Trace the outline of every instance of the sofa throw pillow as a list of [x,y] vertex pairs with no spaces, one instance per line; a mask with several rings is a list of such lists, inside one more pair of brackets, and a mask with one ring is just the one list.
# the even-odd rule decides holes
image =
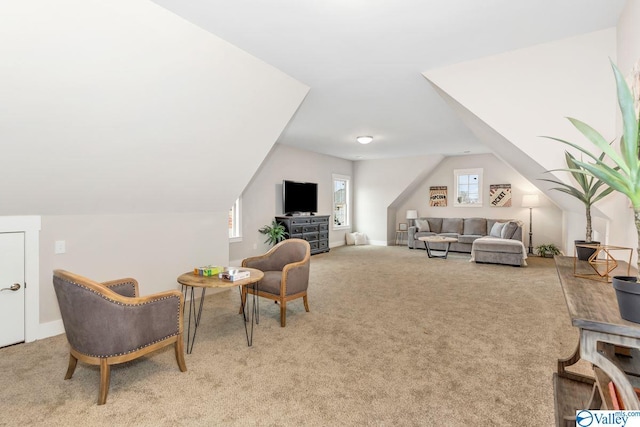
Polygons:
[[510,221],[503,227],[501,233],[501,237],[505,239],[512,239],[512,238],[516,231],[518,227],[518,225],[516,222]]
[[428,220],[424,219],[417,219],[415,220],[418,231],[423,232],[430,232],[430,229]]
[[502,238],[502,231],[505,226],[508,223],[496,222],[492,227],[491,231],[490,232],[490,236],[493,237]]

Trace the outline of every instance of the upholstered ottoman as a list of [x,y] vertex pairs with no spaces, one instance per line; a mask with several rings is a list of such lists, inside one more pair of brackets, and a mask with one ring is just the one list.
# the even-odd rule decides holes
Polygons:
[[523,243],[518,240],[497,238],[487,236],[475,240],[472,245],[471,260],[477,263],[484,263],[503,264],[517,266],[526,266],[526,260],[527,256],[526,249]]

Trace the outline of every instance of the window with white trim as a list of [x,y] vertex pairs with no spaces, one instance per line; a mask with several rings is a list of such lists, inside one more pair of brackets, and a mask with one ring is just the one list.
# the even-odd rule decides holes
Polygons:
[[229,238],[233,241],[240,241],[242,237],[241,234],[241,198],[237,198],[233,206],[229,210],[228,226],[229,228]]
[[482,182],[483,168],[477,168],[475,169],[458,169],[454,170],[454,182],[455,188],[454,203],[454,207],[482,207]]
[[348,176],[333,174],[333,184],[332,188],[333,192],[333,213],[334,229],[345,228],[350,227],[350,208],[349,203],[350,197],[350,177]]

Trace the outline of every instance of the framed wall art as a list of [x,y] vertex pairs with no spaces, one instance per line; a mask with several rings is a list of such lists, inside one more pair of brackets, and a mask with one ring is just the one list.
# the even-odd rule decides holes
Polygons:
[[447,207],[447,186],[430,186],[429,202],[429,206],[442,207]]
[[511,207],[511,201],[512,197],[511,192],[511,184],[495,184],[490,186],[489,198],[490,206],[495,207]]

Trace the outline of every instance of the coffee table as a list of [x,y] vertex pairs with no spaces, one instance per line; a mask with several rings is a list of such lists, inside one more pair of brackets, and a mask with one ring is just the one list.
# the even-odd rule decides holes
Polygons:
[[[448,255],[450,244],[453,243],[458,242],[458,239],[453,237],[435,236],[426,236],[422,237],[419,237],[418,240],[423,241],[429,258],[439,258],[446,259]],[[432,254],[432,250],[429,245],[431,243],[445,243],[446,245],[443,255],[436,255]]]
[[[197,329],[200,322],[206,289],[209,288],[223,288],[238,287],[241,295],[241,303],[247,341],[248,346],[252,346],[253,331],[254,323],[258,324],[258,299],[256,295],[259,281],[264,277],[264,273],[257,269],[242,267],[241,270],[246,270],[250,272],[250,278],[233,281],[221,279],[216,276],[203,276],[195,275],[193,271],[180,275],[177,280],[182,286],[185,302],[189,289],[190,291],[188,328],[187,335],[187,354],[191,354],[195,340]],[[242,298],[242,286],[250,286],[254,289],[251,313],[251,324],[250,333],[247,327],[247,314],[245,308],[245,304]],[[200,303],[197,311],[194,303],[195,297],[195,288],[202,288]],[[193,333],[192,330],[192,317],[194,322]]]

